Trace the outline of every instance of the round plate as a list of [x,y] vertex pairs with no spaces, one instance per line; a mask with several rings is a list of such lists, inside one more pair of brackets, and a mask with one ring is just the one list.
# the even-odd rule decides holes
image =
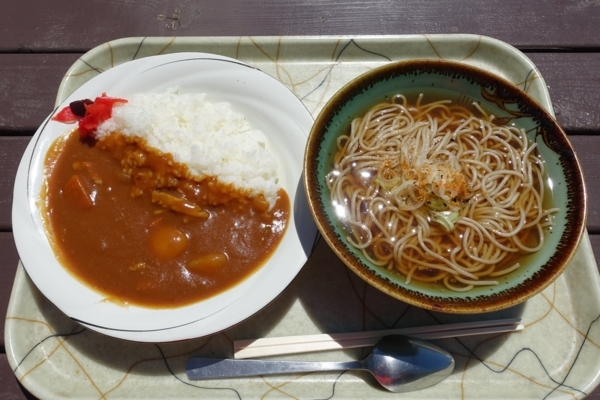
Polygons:
[[[103,73],[83,85],[71,95],[44,121],[27,148],[18,169],[14,190],[13,217],[14,236],[21,260],[28,274],[39,290],[67,316],[97,331],[120,338],[139,341],[171,341],[203,336],[225,329],[247,318],[265,306],[283,291],[303,266],[312,248],[316,233],[301,185],[303,150],[313,121],[311,115],[298,98],[280,82],[250,65],[226,57],[200,53],[179,53],[145,58],[122,64]],[[292,203],[292,214],[282,241],[270,259],[254,274],[233,288],[204,301],[180,308],[158,309],[120,305],[107,301],[102,293],[95,292],[72,275],[57,261],[47,237],[40,210],[37,204],[44,178],[43,169],[46,153],[56,138],[71,131],[75,127],[52,121],[52,116],[72,101],[100,96],[105,93],[110,96],[126,98],[138,93],[161,93],[174,86],[179,86],[179,93],[207,93],[207,100],[214,102],[226,101],[247,118],[253,128],[261,130],[268,139],[268,145],[279,161],[279,178],[281,186],[286,190]]]

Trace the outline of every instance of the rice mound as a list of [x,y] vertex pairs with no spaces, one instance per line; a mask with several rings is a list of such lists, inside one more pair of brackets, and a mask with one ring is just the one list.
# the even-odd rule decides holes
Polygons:
[[232,110],[231,105],[225,102],[212,103],[205,100],[206,94],[178,94],[174,88],[165,93],[157,94],[139,94],[129,98],[128,102],[115,105],[112,111],[112,117],[99,125],[95,137],[99,139],[113,132],[121,132],[124,136],[138,137],[146,140],[148,145],[164,153],[170,153],[176,162],[186,164],[192,173],[198,177],[209,176],[217,177],[220,181],[246,191],[252,196],[263,194],[272,207],[277,197],[278,182],[277,171],[278,162],[274,155],[269,152],[265,135],[260,131],[251,129],[250,125],[244,116]]

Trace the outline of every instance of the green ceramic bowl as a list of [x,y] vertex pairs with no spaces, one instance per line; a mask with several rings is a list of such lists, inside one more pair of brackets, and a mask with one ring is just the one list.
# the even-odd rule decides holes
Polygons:
[[[425,60],[415,60],[389,64],[366,73],[349,83],[331,98],[315,121],[308,140],[304,163],[304,183],[310,207],[320,232],[332,249],[351,270],[370,284],[393,297],[415,306],[442,312],[470,314],[499,310],[521,303],[540,292],[561,275],[575,253],[585,228],[586,216],[586,193],[581,167],[567,136],[550,114],[527,94],[502,78],[482,70],[456,62]],[[494,114],[500,123],[509,123],[526,130],[531,140],[536,142],[553,186],[554,204],[561,209],[555,216],[555,226],[546,234],[544,248],[529,256],[519,269],[498,279],[499,285],[476,287],[466,293],[440,289],[440,285],[412,282],[406,285],[404,276],[373,265],[355,248],[346,241],[347,235],[332,208],[325,175],[332,169],[337,137],[346,132],[352,119],[361,115],[371,106],[396,93],[413,95],[421,92],[429,99],[441,97],[460,102],[465,99],[478,101],[483,109]]]

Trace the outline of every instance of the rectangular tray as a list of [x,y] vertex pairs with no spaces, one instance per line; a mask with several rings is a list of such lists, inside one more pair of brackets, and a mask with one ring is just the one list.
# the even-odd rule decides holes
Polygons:
[[[527,328],[519,333],[438,340],[437,344],[451,352],[457,361],[454,373],[439,385],[410,394],[411,398],[435,399],[456,398],[468,399],[515,398],[525,399],[584,398],[600,381],[600,328],[596,322],[600,316],[600,279],[587,232],[576,255],[564,274],[543,292],[521,305],[499,312],[476,316],[438,314],[409,306],[377,291],[350,272],[323,241],[319,243],[298,277],[274,302],[242,323],[216,335],[182,342],[157,344],[127,342],[102,335],[82,327],[65,316],[38,291],[19,264],[9,304],[5,329],[6,352],[11,366],[22,385],[38,398],[105,398],[109,399],[156,398],[288,398],[303,399],[326,398],[387,398],[397,396],[382,389],[369,374],[360,372],[304,374],[195,382],[187,381],[184,366],[190,357],[233,357],[232,340],[247,338],[369,330],[520,316]],[[161,38],[126,38],[103,44],[83,55],[67,72],[58,91],[57,104],[82,84],[103,71],[129,60],[159,54],[188,51],[214,53],[236,58],[254,65],[282,82],[300,98],[315,117],[330,96],[352,78],[370,69],[392,61],[414,58],[439,58],[463,62],[491,71],[511,81],[527,91],[552,112],[549,94],[543,79],[533,63],[519,51],[500,41],[477,35],[400,36]],[[302,360],[342,361],[363,357],[368,349],[347,350],[281,357]]]

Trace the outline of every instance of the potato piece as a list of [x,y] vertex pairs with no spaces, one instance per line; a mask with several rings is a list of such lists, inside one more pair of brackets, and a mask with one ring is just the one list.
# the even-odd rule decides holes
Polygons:
[[226,264],[228,259],[226,254],[221,252],[217,252],[215,253],[211,253],[205,254],[195,258],[187,263],[186,267],[189,271],[194,272],[200,272],[208,270],[220,269]]
[[175,258],[183,252],[188,247],[189,241],[185,233],[174,227],[162,226],[150,231],[150,248],[153,254],[158,258],[167,260]]
[[81,210],[85,210],[90,209],[93,205],[93,201],[91,196],[91,192],[88,188],[85,182],[81,176],[77,174],[75,174],[67,181],[64,187],[63,193],[68,200],[77,208]]
[[252,204],[254,210],[260,213],[264,213],[268,210],[270,205],[267,199],[261,194],[259,194],[253,199]]

